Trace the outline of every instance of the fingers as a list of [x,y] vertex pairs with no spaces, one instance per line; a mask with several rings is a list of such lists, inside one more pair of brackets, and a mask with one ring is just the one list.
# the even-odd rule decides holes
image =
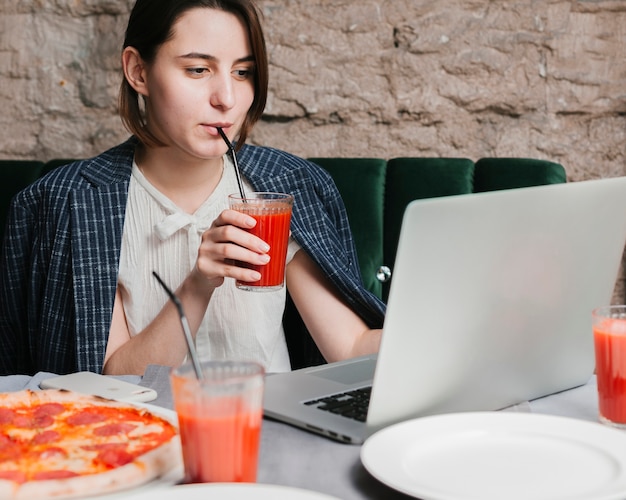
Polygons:
[[233,225],[239,227],[246,229],[250,229],[256,225],[256,220],[252,217],[244,213],[234,210],[228,209],[221,212],[221,214],[217,217],[213,223],[213,226]]
[[[231,243],[249,250],[258,254],[266,254],[269,250],[269,245],[263,240],[248,231],[256,225],[256,220],[252,217],[246,214],[232,210],[224,210],[214,222],[211,228],[203,234],[203,239],[210,239],[216,242],[227,243]],[[235,258],[231,255],[224,255],[224,258]]]
[[197,268],[206,278],[212,281],[221,278],[228,277],[243,281],[257,282],[260,278],[260,273],[253,267],[266,265],[270,260],[268,244],[256,236],[247,231],[257,223],[254,218],[242,213],[231,210],[225,210],[214,222],[211,227],[203,233],[202,240],[198,253]]

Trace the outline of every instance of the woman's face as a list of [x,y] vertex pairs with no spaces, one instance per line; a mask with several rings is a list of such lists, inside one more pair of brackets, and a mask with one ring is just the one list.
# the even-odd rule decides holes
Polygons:
[[254,62],[246,30],[236,15],[219,10],[206,8],[194,8],[183,14],[173,26],[173,36],[160,47],[153,63],[145,67],[146,91],[146,111],[148,127],[154,135],[167,145],[197,158],[215,158],[224,154],[227,148],[216,127],[221,127],[232,141],[237,135],[254,98]]

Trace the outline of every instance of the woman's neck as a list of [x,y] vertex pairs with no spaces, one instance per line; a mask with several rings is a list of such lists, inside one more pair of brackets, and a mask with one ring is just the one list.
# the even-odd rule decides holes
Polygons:
[[194,213],[213,192],[219,183],[223,172],[223,158],[200,159],[167,154],[167,148],[138,148],[135,154],[135,160],[144,177],[157,189],[183,210],[189,213]]

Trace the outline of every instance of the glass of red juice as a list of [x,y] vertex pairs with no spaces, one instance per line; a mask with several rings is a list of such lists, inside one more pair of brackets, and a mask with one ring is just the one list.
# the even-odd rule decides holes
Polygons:
[[199,381],[191,363],[186,363],[172,370],[170,377],[175,408],[178,418],[186,483],[223,482],[256,482],[261,427],[264,380],[264,369],[259,363],[222,360],[224,361],[201,361],[203,379]]
[[626,305],[615,305],[602,307],[592,310],[592,323],[594,338],[597,383],[598,389],[599,417],[601,422],[622,429],[626,429]]
[[236,287],[242,289],[252,291],[274,291],[282,288],[284,284],[286,259],[290,232],[290,223],[294,198],[291,194],[266,192],[248,193],[244,198],[238,194],[229,195],[229,208],[248,214],[257,220],[257,224],[248,231],[264,240],[270,247],[269,253],[270,261],[264,265],[253,265],[241,262],[236,263],[241,266],[256,270],[261,274],[260,280],[253,282],[236,281]]

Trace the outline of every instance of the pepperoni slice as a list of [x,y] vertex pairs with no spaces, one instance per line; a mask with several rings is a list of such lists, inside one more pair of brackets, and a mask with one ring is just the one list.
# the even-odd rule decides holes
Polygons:
[[14,444],[14,441],[8,436],[4,434],[0,434],[0,449],[4,448],[5,447],[10,446]]
[[101,437],[112,436],[122,434],[127,434],[137,427],[136,425],[124,422],[115,422],[117,423],[106,424],[98,427],[93,431],[94,435],[101,436]]
[[54,417],[45,414],[40,416],[32,415],[16,415],[13,421],[12,425],[18,428],[31,429],[36,429],[43,428],[51,426],[54,422]]
[[99,452],[96,459],[108,467],[113,468],[125,465],[133,460],[133,456],[124,449],[117,449],[113,447],[109,447]]
[[114,443],[100,443],[88,445],[81,446],[82,449],[89,451],[96,451],[101,450],[99,451],[114,450],[125,450],[127,445],[128,444],[116,442]]
[[65,411],[65,407],[61,403],[56,403],[50,402],[52,403],[45,403],[40,405],[35,408],[33,413],[36,417],[40,417],[45,415],[54,416],[61,414]]
[[0,408],[0,424],[10,424],[13,420],[15,416],[15,411],[11,409],[7,408]]
[[68,470],[51,470],[47,471],[40,471],[33,474],[33,479],[38,480],[65,479],[75,477],[79,475],[78,473]]
[[58,441],[61,437],[60,433],[54,430],[46,430],[34,436],[31,442],[36,445],[39,444],[45,444],[53,442]]
[[105,421],[107,417],[101,413],[91,410],[85,410],[69,416],[66,420],[67,423],[74,426],[88,425]]
[[12,460],[17,458],[23,454],[23,447],[12,439],[10,437],[0,434],[0,463],[5,461]]
[[26,480],[26,475],[24,472],[17,470],[7,470],[5,471],[0,471],[0,479],[12,481],[22,485]]

